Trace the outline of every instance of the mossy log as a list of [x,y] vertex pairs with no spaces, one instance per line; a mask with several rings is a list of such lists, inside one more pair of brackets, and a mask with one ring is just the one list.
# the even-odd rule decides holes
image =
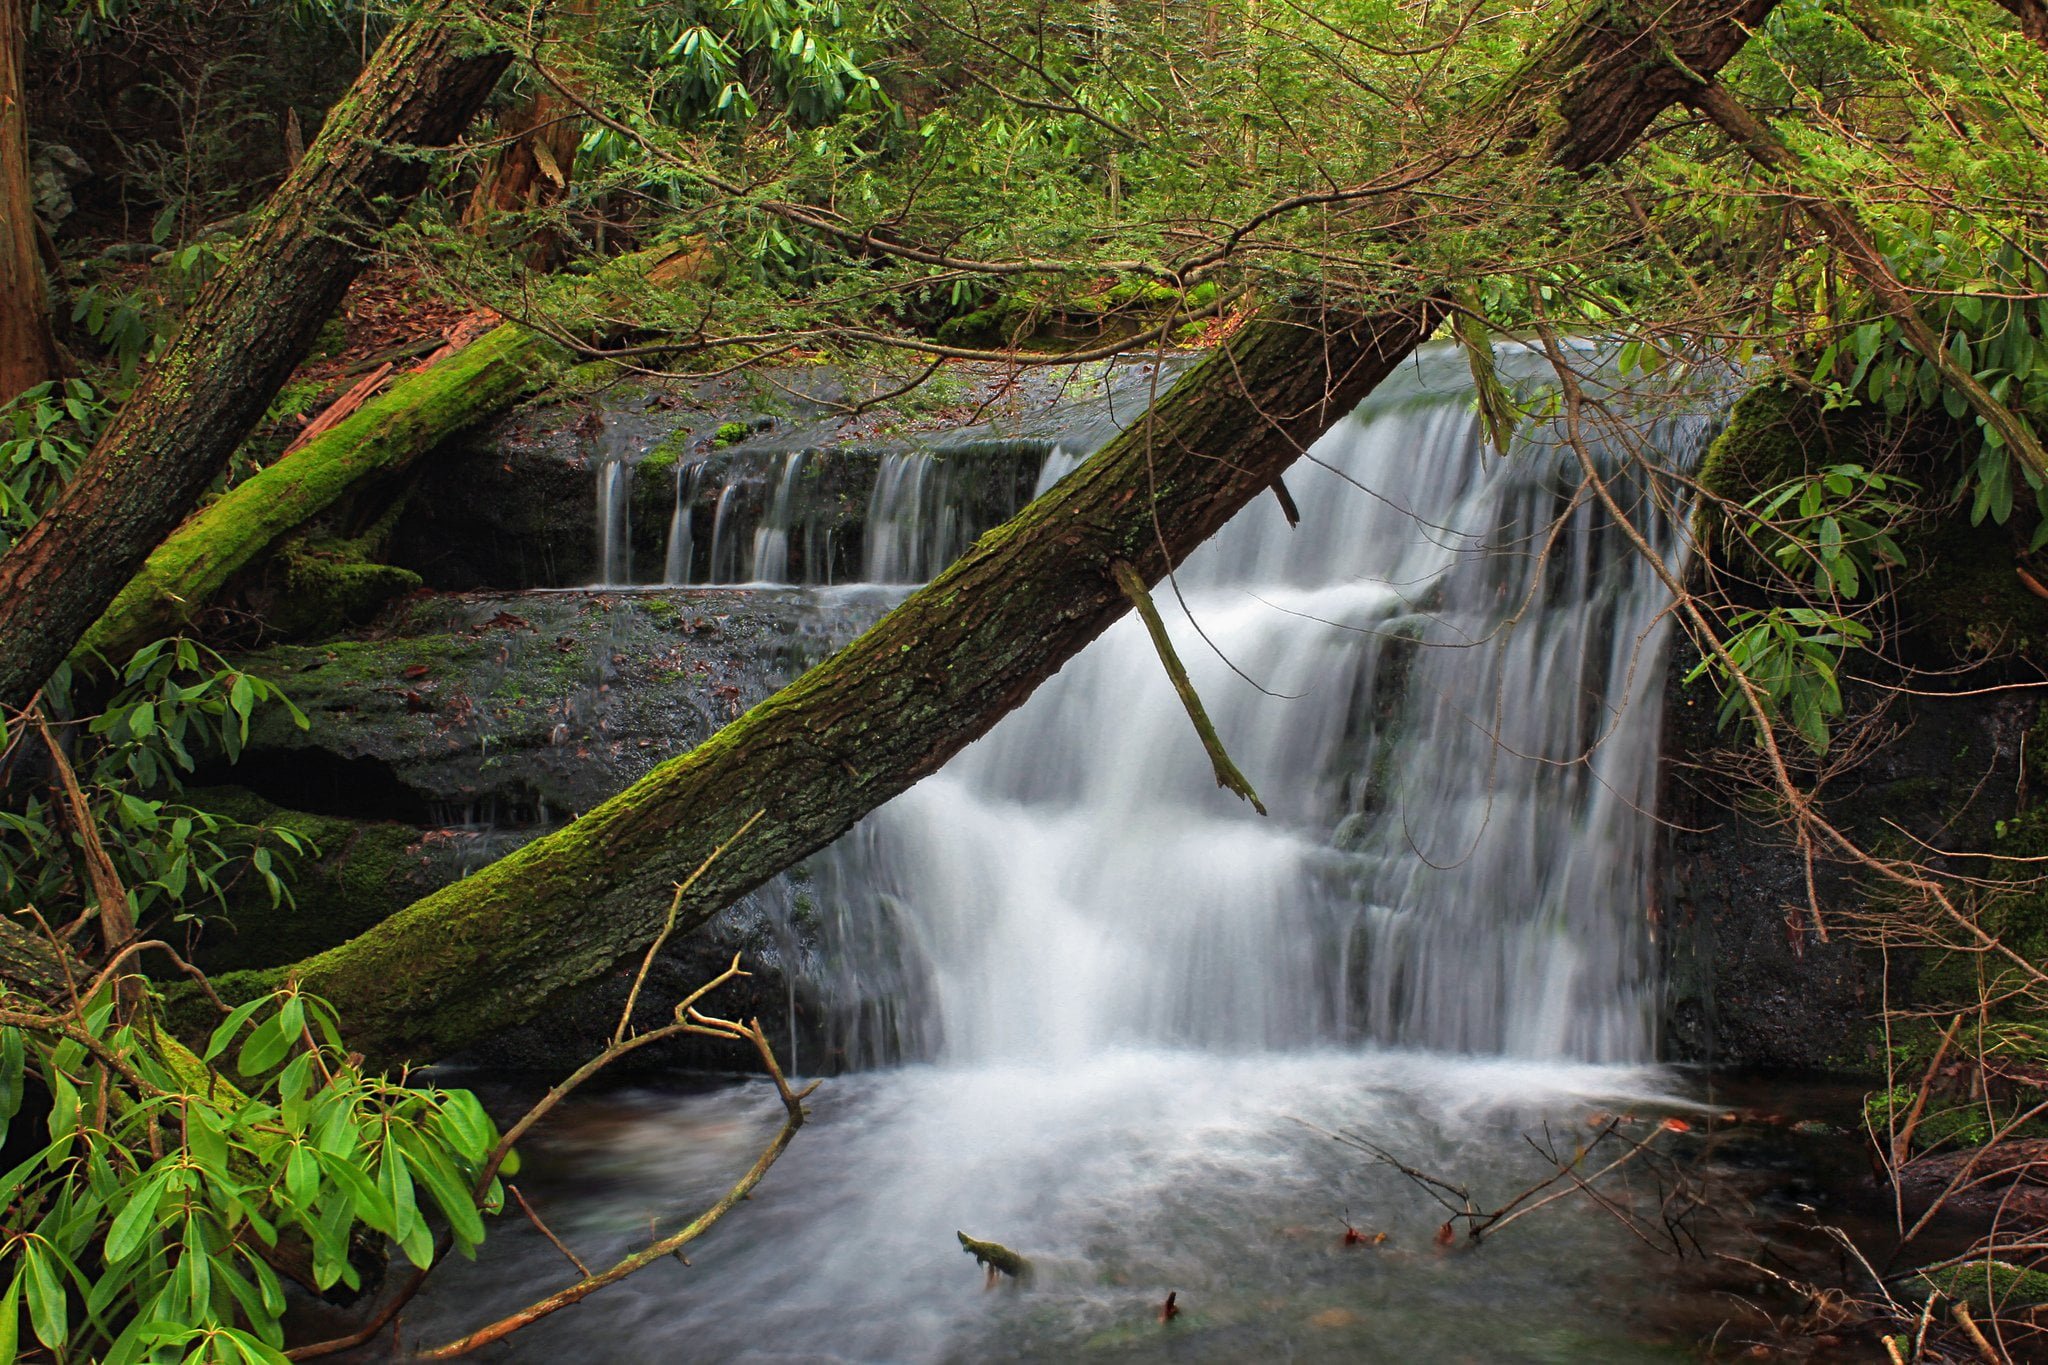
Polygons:
[[249,478],[192,516],[155,550],[81,642],[81,647],[117,661],[142,644],[185,628],[233,578],[284,538],[355,490],[398,479],[422,455],[450,435],[505,410],[564,372],[574,358],[568,348],[524,326],[508,323],[495,328],[431,366],[405,375],[322,435]]
[[402,214],[433,168],[425,149],[448,146],[460,135],[509,63],[509,52],[481,47],[454,0],[427,0],[415,16],[394,26],[328,116],[315,143],[264,207],[235,256],[202,290],[179,332],[108,427],[57,503],[0,560],[0,709],[21,709],[65,659],[149,555],[193,508],[270,405],[361,268],[373,240]]
[[[1138,423],[1010,521],[981,537],[965,556],[869,631],[709,739],[566,827],[412,906],[360,937],[287,970],[338,1005],[357,1045],[373,1055],[426,1059],[462,1048],[539,1012],[555,994],[606,972],[660,933],[675,884],[760,810],[766,821],[712,864],[679,904],[678,928],[686,932],[785,867],[831,842],[867,813],[938,768],[1022,701],[1130,607],[1114,566],[1127,562],[1149,585],[1258,496],[1430,334],[1443,316],[1439,301],[1424,296],[1368,315],[1302,305],[1272,307],[1184,376]],[[1697,78],[1711,77],[1741,45],[1744,29],[1771,9],[1768,0],[1667,2],[1657,7],[1670,27],[1653,36],[1614,25],[1615,5],[1595,6],[1593,39],[1556,48],[1571,55],[1572,69],[1524,76],[1531,99],[1586,112],[1572,124],[1553,121],[1537,154],[1569,167],[1618,154],[1678,95],[1671,82],[1643,80],[1643,53],[1666,53]],[[235,993],[266,987],[282,973],[221,982]]]

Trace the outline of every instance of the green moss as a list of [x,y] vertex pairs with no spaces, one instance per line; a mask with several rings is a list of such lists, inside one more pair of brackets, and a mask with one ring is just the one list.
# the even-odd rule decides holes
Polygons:
[[722,447],[732,445],[744,440],[748,437],[752,429],[748,423],[741,421],[727,421],[719,425],[713,436],[713,447]]
[[299,638],[331,634],[367,621],[390,602],[423,586],[420,576],[409,570],[371,561],[366,554],[367,537],[355,540],[297,537],[285,543],[275,559],[274,570],[278,591],[266,615],[269,626],[282,634]]
[[290,963],[332,947],[375,925],[430,888],[432,878],[423,865],[419,831],[397,823],[356,821],[281,808],[240,787],[193,788],[186,796],[193,805],[251,824],[286,831],[317,848],[319,853],[296,861],[288,876],[292,901],[273,905],[260,884],[248,878],[231,891],[225,913],[208,919],[200,951],[201,961],[211,970],[268,968]]
[[244,481],[181,526],[152,555],[88,633],[75,657],[90,667],[93,653],[121,658],[147,641],[177,630],[214,599],[230,581],[278,545],[371,480],[388,481],[400,475],[441,436],[509,406],[545,382],[568,362],[568,353],[552,341],[508,323],[489,332],[439,364],[405,376],[321,436]]
[[1712,444],[1699,472],[1702,489],[1717,498],[1739,505],[1819,465],[1851,458],[1839,447],[1838,424],[1827,423],[1812,399],[1787,385],[1767,384],[1750,389],[1734,406],[1727,425]]
[[1993,1308],[2012,1309],[2048,1304],[2048,1273],[2026,1269],[2001,1261],[1985,1259],[1914,1275],[1907,1288],[1915,1298],[1926,1298],[1930,1292],[1938,1292],[1952,1299],[1960,1300],[1981,1311]]

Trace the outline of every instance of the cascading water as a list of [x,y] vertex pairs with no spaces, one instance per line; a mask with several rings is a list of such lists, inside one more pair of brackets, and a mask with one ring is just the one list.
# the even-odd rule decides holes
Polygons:
[[[1553,432],[1535,432],[1506,460],[1482,447],[1465,393],[1387,392],[1324,439],[1290,482],[1310,515],[1290,529],[1275,501],[1252,506],[1180,571],[1187,613],[1161,595],[1176,642],[1229,750],[1274,811],[1263,821],[1208,780],[1208,763],[1138,621],[1122,621],[982,742],[866,822],[819,862],[819,902],[834,912],[844,997],[867,1002],[849,1045],[870,1063],[900,1052],[965,1060],[1073,1057],[1114,1045],[1167,1044],[1243,1050],[1361,1039],[1458,1051],[1606,1061],[1643,1061],[1653,1053],[1655,1012],[1645,923],[1666,596],[1654,572],[1582,491],[1578,464]],[[1676,554],[1675,528],[1608,441],[1594,453],[1640,507],[1639,528],[1666,557]],[[1648,435],[1671,459],[1688,460],[1711,426],[1703,417],[1661,423]]]
[[597,514],[599,586],[631,583],[630,501],[633,467],[628,457],[614,454],[600,459],[597,468]]
[[975,536],[1013,514],[1028,499],[1049,445],[1044,441],[1010,441],[959,448],[882,451],[853,448],[739,451],[689,462],[677,469],[676,502],[668,532],[663,579],[665,584],[904,584],[925,581],[962,552]]
[[[1561,1205],[1473,1258],[1426,1255],[1441,1209],[1317,1130],[1352,1128],[1444,1175],[1518,1190],[1533,1181],[1521,1132],[1539,1122],[1579,1123],[1591,1103],[1675,1103],[1653,1057],[1655,987],[1647,922],[1666,605],[1655,577],[1586,494],[1577,459],[1553,430],[1529,433],[1506,459],[1482,447],[1456,353],[1433,352],[1384,388],[1288,476],[1302,525],[1262,499],[1195,555],[1158,600],[1223,740],[1273,812],[1266,820],[1223,792],[1138,624],[1121,622],[978,743],[815,859],[797,913],[821,917],[827,969],[815,987],[838,1018],[840,1060],[870,1068],[827,1081],[811,1124],[742,1213],[694,1248],[687,1279],[616,1290],[602,1347],[559,1320],[514,1340],[521,1357],[899,1360],[1130,1358],[1387,1360],[1438,1358],[1448,1341],[1472,1359],[1635,1361],[1663,1312],[1629,1238],[1595,1211]],[[623,1098],[552,1152],[563,1169],[549,1221],[570,1243],[639,1246],[649,1203],[697,1208],[717,1194],[778,1121],[770,1096]],[[914,536],[869,511],[865,562],[875,578],[936,572],[929,470],[884,467],[872,491],[923,518]],[[1658,553],[1677,559],[1683,522],[1609,432],[1590,453]],[[957,1228],[1029,1251],[1041,1268],[1033,1289],[983,1296],[953,1237]],[[420,1321],[423,1336],[531,1295],[458,1272]],[[1691,460],[1713,424],[1703,416],[1646,422],[1639,433],[1672,465]],[[1338,1254],[1341,1219],[1391,1232],[1392,1253]],[[1156,1307],[1169,1289],[1197,1316],[1161,1332]],[[1040,488],[1074,467],[1078,452],[1051,450]],[[520,1245],[538,1277],[557,1253],[534,1237]],[[583,1172],[614,1153],[630,1153],[595,1190]]]

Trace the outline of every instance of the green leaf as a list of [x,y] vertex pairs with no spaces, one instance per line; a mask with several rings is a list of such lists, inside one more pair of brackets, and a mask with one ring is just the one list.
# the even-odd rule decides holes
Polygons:
[[271,999],[267,996],[260,996],[235,1008],[213,1032],[202,1056],[202,1060],[211,1061],[218,1056],[248,1020]]
[[32,1329],[43,1344],[54,1349],[63,1347],[69,1338],[69,1305],[64,1286],[53,1263],[54,1253],[40,1238],[31,1238],[22,1243],[27,1282],[27,1303]]
[[105,1251],[108,1262],[115,1265],[125,1262],[138,1251],[155,1226],[157,1213],[171,1169],[166,1165],[153,1172],[138,1185],[114,1220],[109,1230]]
[[18,1271],[10,1282],[4,1298],[0,1298],[0,1365],[14,1365],[19,1353],[19,1317],[23,1272]]
[[346,1194],[356,1219],[387,1235],[395,1235],[395,1214],[389,1203],[359,1166],[348,1158],[323,1154],[319,1158],[322,1169]]
[[260,1075],[276,1067],[286,1054],[293,1040],[283,1027],[281,1016],[272,1016],[256,1026],[245,1041],[238,1056],[237,1069],[244,1076]]

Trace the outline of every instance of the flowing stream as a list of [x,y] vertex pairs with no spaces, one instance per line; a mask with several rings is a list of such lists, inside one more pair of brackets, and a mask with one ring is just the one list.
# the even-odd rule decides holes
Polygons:
[[[1287,477],[1303,523],[1290,528],[1276,498],[1254,503],[1157,592],[1175,641],[1226,745],[1272,811],[1265,819],[1214,784],[1207,759],[1140,625],[1122,621],[981,741],[814,860],[799,903],[821,928],[819,994],[835,1022],[835,1066],[808,1126],[753,1200],[691,1251],[692,1268],[658,1267],[514,1339],[516,1359],[765,1361],[1054,1359],[1645,1360],[1665,1350],[1666,1294],[1620,1228],[1572,1204],[1467,1258],[1435,1253],[1430,1234],[1443,1215],[1406,1180],[1318,1130],[1359,1132],[1421,1166],[1505,1195],[1542,1171],[1519,1134],[1619,1103],[1684,1105],[1681,1083],[1656,1067],[1657,988],[1651,927],[1655,784],[1669,598],[1586,490],[1578,459],[1554,429],[1532,430],[1504,458],[1481,443],[1461,360],[1432,350],[1379,391]],[[648,1214],[669,1222],[717,1196],[776,1125],[773,1097],[750,1082],[695,1094],[633,1092],[591,1102],[535,1149],[527,1181],[554,1229],[592,1261],[644,1243]],[[826,580],[791,563],[823,521],[802,499],[803,454],[790,453],[754,495],[680,474],[714,509],[696,533],[680,496],[666,577],[708,560],[710,577]],[[869,496],[859,573],[873,582],[913,582],[938,570],[989,515],[949,489],[964,466],[904,457],[882,465]],[[1627,452],[1687,466],[1712,430],[1711,416],[1645,417],[1626,432],[1592,433],[1591,454],[1657,553],[1677,563],[1683,519]],[[545,1292],[563,1268],[540,1239],[510,1232],[477,1271],[449,1277],[410,1319],[423,1340]],[[1033,1285],[986,1294],[954,1231],[1015,1246],[1040,1264]],[[1042,458],[1041,487],[1073,467],[1081,453],[1056,446]],[[1370,1251],[1339,1246],[1346,1220],[1390,1237]],[[1155,1310],[1170,1290],[1186,1311],[1165,1328]]]

